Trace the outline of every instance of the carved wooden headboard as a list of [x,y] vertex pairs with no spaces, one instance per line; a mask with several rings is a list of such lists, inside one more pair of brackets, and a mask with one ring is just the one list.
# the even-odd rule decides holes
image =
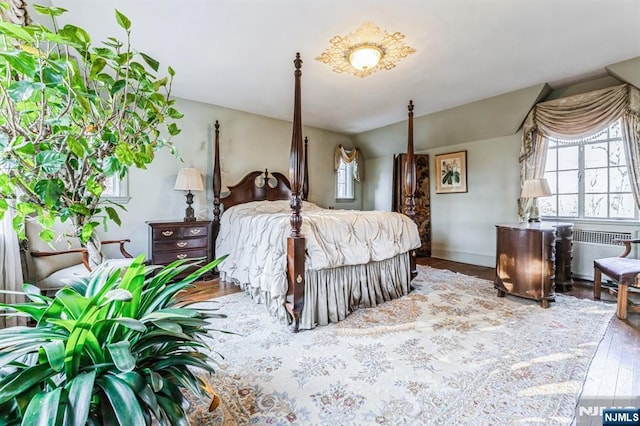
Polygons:
[[224,206],[225,210],[235,205],[253,201],[262,201],[289,200],[291,196],[290,184],[288,179],[283,174],[276,172],[270,174],[266,169],[264,172],[258,171],[253,171],[244,176],[238,184],[228,187],[230,192],[228,196],[220,199],[222,205]]

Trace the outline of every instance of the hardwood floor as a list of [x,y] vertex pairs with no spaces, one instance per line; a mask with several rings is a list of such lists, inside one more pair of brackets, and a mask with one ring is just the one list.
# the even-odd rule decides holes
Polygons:
[[[634,397],[640,396],[640,314],[630,313],[627,320],[620,320],[616,317],[613,318],[599,346],[590,366],[581,397],[581,404],[589,404],[596,398],[607,406],[613,406],[614,401],[625,402]],[[446,269],[463,274],[493,281],[495,272],[494,268],[466,264],[433,258],[419,258],[417,264],[426,265],[440,269]],[[197,283],[184,297],[184,301],[198,301],[222,296],[240,291],[237,286],[215,280]],[[565,293],[580,298],[592,298],[592,282],[576,281],[572,289]],[[603,288],[602,297],[602,303],[615,304],[615,298]],[[640,298],[640,293],[632,295],[637,302]]]

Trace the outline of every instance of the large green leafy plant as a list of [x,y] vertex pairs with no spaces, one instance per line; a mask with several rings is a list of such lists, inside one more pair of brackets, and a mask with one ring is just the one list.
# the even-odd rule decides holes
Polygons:
[[186,424],[185,410],[188,404],[180,389],[187,389],[195,395],[203,395],[203,381],[191,372],[191,367],[213,372],[212,362],[202,338],[207,332],[208,319],[223,316],[210,311],[195,310],[179,306],[176,296],[199,276],[215,267],[223,258],[218,259],[182,279],[174,280],[192,266],[179,260],[152,275],[139,256],[123,274],[116,270],[98,269],[88,278],[82,279],[59,291],[53,299],[43,296],[35,286],[24,285],[28,303],[0,306],[28,315],[36,322],[36,327],[14,327],[0,330],[0,424],[5,425],[52,425],[119,424],[125,426],[150,424],[154,418],[160,425]]
[[68,24],[61,28],[56,25],[57,18],[65,12],[63,8],[35,6],[37,12],[52,17],[52,29],[38,23],[22,26],[0,21],[0,218],[9,207],[8,200],[16,197],[14,227],[23,237],[25,216],[36,216],[44,229],[39,237],[50,242],[55,236],[50,229],[56,219],[73,221],[78,235],[85,244],[90,240],[101,220],[106,225],[109,220],[121,223],[114,204],[99,204],[107,179],[113,176],[123,177],[130,167],[144,168],[154,160],[154,151],[167,146],[177,155],[167,138],[180,132],[174,121],[183,115],[173,107],[174,101],[170,97],[174,71],[169,67],[167,76],[158,75],[159,63],[150,56],[134,50],[130,43],[131,20],[116,10],[116,21],[126,34],[124,42],[112,37],[97,46],[93,46],[89,34],[82,28]]

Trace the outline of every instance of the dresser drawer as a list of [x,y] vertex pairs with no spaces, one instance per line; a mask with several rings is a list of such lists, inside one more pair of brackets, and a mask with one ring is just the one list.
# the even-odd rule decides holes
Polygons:
[[154,241],[171,240],[186,238],[208,236],[208,226],[195,226],[191,227],[183,226],[165,226],[163,227],[154,227],[153,230],[152,237]]
[[[149,254],[153,265],[166,265],[178,260],[184,259],[192,261],[204,258],[202,265],[212,261],[212,221],[148,221],[149,229]],[[178,279],[197,269],[197,265],[181,274]]]
[[153,264],[168,264],[176,260],[202,258],[208,258],[208,252],[206,246],[205,248],[185,250],[177,250],[170,252],[164,252],[154,253]]
[[208,239],[200,237],[201,238],[196,238],[178,239],[170,241],[161,241],[153,243],[153,252],[178,251],[187,249],[202,248],[206,248],[208,245]]

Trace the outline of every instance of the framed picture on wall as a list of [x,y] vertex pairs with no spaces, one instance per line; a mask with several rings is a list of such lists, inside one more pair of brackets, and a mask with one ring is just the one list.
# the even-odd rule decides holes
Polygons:
[[436,193],[440,194],[447,193],[462,193],[467,192],[467,182],[466,159],[467,151],[460,151],[451,153],[435,155],[435,171]]

